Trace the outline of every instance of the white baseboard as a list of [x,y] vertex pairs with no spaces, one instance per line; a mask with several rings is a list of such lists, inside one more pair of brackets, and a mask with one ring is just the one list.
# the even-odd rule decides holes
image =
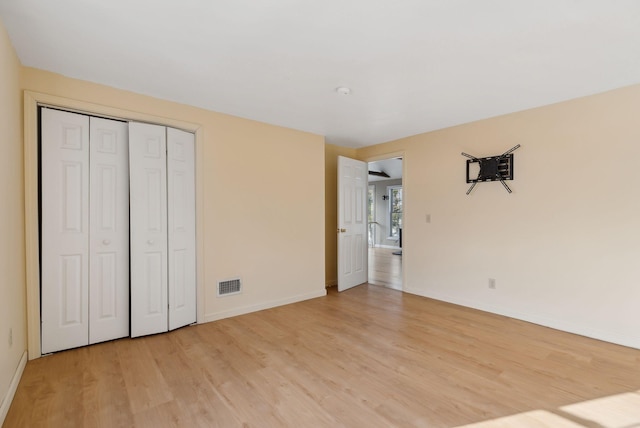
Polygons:
[[471,301],[451,296],[444,293],[426,293],[411,289],[405,289],[403,290],[409,293],[487,312],[520,320],[562,331],[603,341],[637,349],[640,349],[640,336],[631,336],[621,335],[616,332],[591,328],[564,320],[551,317],[541,314],[521,312],[512,310],[483,303],[479,304]]
[[232,317],[272,308],[315,298],[326,296],[327,292],[325,287],[324,289],[312,292],[293,296],[287,298],[263,302],[258,304],[245,306],[223,311],[205,314],[205,322],[209,322]]
[[0,426],[2,426],[8,413],[9,409],[14,397],[17,390],[18,385],[23,373],[27,362],[27,351],[24,351],[17,368],[13,376],[10,384],[9,389],[4,397],[0,406]]

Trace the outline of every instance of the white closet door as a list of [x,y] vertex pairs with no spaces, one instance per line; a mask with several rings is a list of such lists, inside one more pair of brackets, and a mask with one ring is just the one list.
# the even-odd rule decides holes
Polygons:
[[49,109],[42,109],[41,122],[42,143],[41,152],[42,165],[41,170],[42,213],[41,218],[42,235],[41,250],[42,353],[88,345],[89,217],[89,116]]
[[171,128],[167,128],[168,220],[169,311],[169,329],[172,330],[196,322],[196,277],[195,240],[195,203],[194,134]]
[[131,122],[129,126],[130,201],[131,301],[131,336],[134,337],[168,331],[167,226],[166,150],[166,128],[161,126]]
[[90,117],[90,259],[89,300],[89,344],[129,336],[129,215],[128,126],[126,122]]

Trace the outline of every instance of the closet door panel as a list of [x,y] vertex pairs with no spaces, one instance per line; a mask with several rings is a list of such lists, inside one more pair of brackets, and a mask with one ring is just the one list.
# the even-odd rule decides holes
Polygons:
[[196,280],[195,237],[195,187],[194,150],[195,136],[191,133],[167,127],[167,163],[168,185],[168,252],[169,274],[169,330],[175,329],[196,322]]
[[90,225],[89,344],[129,336],[129,204],[128,123],[112,120],[90,117]]
[[167,192],[166,169],[166,127],[131,122],[129,126],[130,207],[131,295],[131,336],[134,337],[168,331],[168,277],[167,254]]
[[89,224],[89,116],[43,108],[41,112],[41,194],[42,222],[41,260],[42,350],[43,354],[76,347],[88,344]]

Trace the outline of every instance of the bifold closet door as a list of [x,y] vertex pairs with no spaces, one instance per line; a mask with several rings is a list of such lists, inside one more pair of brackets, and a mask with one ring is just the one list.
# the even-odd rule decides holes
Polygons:
[[172,330],[196,322],[196,269],[195,246],[195,175],[194,160],[195,134],[167,127],[168,219],[168,252],[169,274],[169,329]]
[[129,123],[130,142],[131,218],[131,337],[168,331],[196,322],[195,196],[194,151],[194,134],[152,124]]
[[134,337],[168,331],[167,212],[166,149],[166,128],[162,126],[131,122],[129,126],[130,204],[131,294],[131,336]]
[[89,312],[89,150],[89,116],[42,108],[41,115],[41,239],[41,329],[43,354],[76,347],[88,344]]
[[129,336],[129,212],[128,123],[119,121],[90,117],[90,198],[89,312],[89,344]]
[[128,173],[127,124],[119,121],[94,118],[85,115],[43,108],[41,112],[41,238],[41,255],[42,353],[48,353],[127,336],[129,332]]

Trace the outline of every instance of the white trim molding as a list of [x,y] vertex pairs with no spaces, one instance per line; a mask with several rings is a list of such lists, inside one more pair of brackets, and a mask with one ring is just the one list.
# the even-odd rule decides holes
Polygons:
[[299,302],[315,298],[326,296],[326,289],[321,290],[289,297],[287,298],[274,300],[232,309],[223,311],[206,314],[205,318],[205,322],[209,322],[237,316],[285,305]]
[[24,151],[25,197],[26,294],[27,302],[27,333],[28,359],[41,358],[40,288],[38,192],[38,106],[58,107],[65,110],[113,118],[151,123],[178,128],[195,134],[196,168],[196,256],[197,322],[202,323],[204,319],[205,297],[203,280],[204,276],[204,242],[198,236],[204,236],[204,193],[202,184],[204,175],[203,155],[204,145],[204,132],[200,124],[109,106],[42,93],[24,90]]
[[24,351],[17,368],[13,376],[8,390],[6,394],[3,398],[0,407],[0,426],[3,426],[6,417],[16,392],[27,362],[27,351]]

